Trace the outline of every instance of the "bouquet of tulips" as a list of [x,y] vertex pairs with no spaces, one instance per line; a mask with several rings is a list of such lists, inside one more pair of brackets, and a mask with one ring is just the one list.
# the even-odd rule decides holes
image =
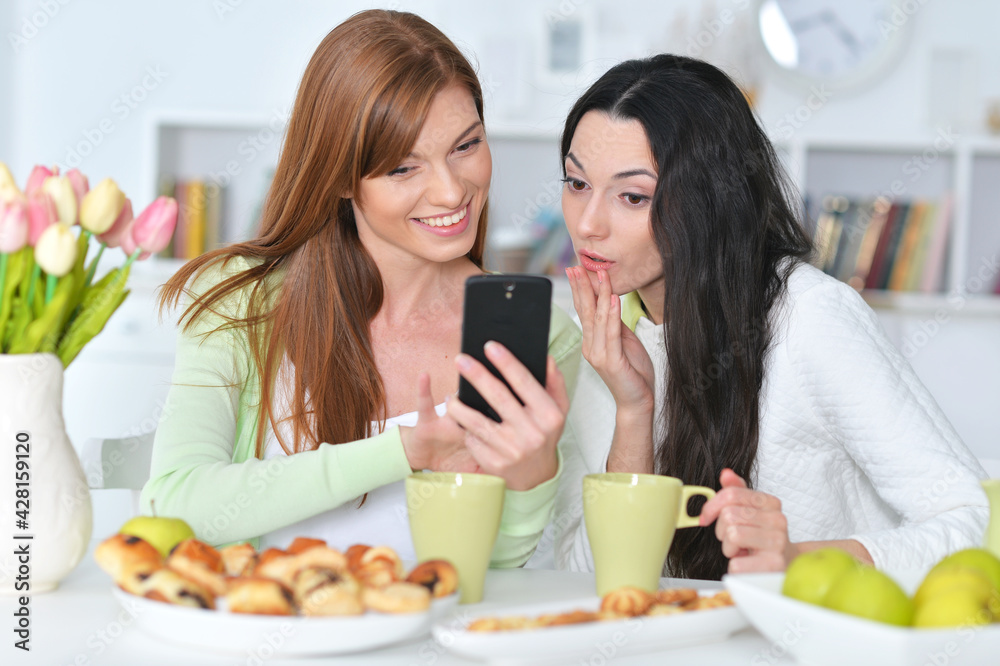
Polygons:
[[[7,166],[0,161],[0,354],[56,353],[65,368],[103,327],[129,292],[125,287],[132,263],[162,250],[169,242],[177,223],[178,208],[175,199],[161,196],[134,218],[131,202],[109,177],[90,190],[87,177],[75,168],[60,176],[58,168],[34,167],[23,191],[18,188]],[[124,264],[94,281],[98,261],[107,247],[121,247],[126,257]],[[95,257],[88,263],[87,254],[94,236],[101,242]]]

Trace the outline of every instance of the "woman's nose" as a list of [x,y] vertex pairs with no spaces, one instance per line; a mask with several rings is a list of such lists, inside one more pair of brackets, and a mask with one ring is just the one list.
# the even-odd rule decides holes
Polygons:
[[465,197],[465,189],[461,180],[450,165],[446,164],[434,170],[434,175],[427,194],[427,200],[433,205],[449,209],[454,209],[461,205]]
[[602,238],[606,236],[608,231],[607,216],[607,211],[600,197],[595,196],[591,196],[587,201],[580,211],[579,219],[576,225],[577,233],[583,238]]

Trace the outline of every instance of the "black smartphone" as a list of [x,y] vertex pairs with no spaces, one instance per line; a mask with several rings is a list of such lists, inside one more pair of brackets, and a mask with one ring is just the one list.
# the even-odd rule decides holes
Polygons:
[[[552,282],[547,278],[534,275],[505,274],[468,277],[465,284],[461,350],[485,365],[493,374],[510,387],[498,371],[485,357],[483,345],[492,340],[502,344],[521,361],[541,385],[545,386],[551,309]],[[502,420],[486,401],[464,378],[460,377],[458,398],[465,404],[474,408],[498,422]]]

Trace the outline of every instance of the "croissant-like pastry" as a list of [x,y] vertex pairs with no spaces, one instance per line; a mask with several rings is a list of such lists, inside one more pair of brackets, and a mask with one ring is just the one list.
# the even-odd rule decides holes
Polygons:
[[431,593],[433,598],[439,598],[451,595],[455,592],[458,586],[458,576],[457,572],[451,563],[445,560],[430,560],[419,564],[412,570],[406,578],[406,582],[414,583],[425,586]]
[[360,594],[361,589],[356,579],[346,571],[336,571],[331,569],[310,567],[298,572],[295,583],[295,596],[302,614],[314,616],[353,615],[363,614],[365,610]]
[[382,587],[403,580],[404,568],[398,555],[391,547],[381,546],[367,549],[361,556],[356,567],[350,571],[367,587]]
[[252,571],[257,561],[257,553],[251,544],[246,543],[227,546],[219,550],[223,563],[225,574],[232,577],[241,576]]
[[94,556],[96,563],[117,583],[122,579],[124,572],[138,564],[151,564],[162,565],[163,559],[158,550],[153,546],[139,537],[123,534],[117,534],[101,542],[95,549]]
[[655,601],[655,597],[644,590],[632,587],[624,587],[611,591],[603,597],[600,610],[626,617],[632,617],[645,614]]
[[696,600],[699,596],[697,590],[689,588],[669,588],[658,590],[655,595],[655,604],[684,604]]
[[362,591],[362,599],[366,607],[379,612],[388,613],[413,613],[425,611],[430,607],[431,599],[430,592],[423,586],[411,583],[397,582],[379,588],[365,587]]
[[229,588],[225,596],[229,610],[234,613],[273,615],[296,615],[295,599],[291,591],[281,583],[273,579],[258,577],[243,577],[231,580]]
[[296,537],[288,547],[286,550],[289,554],[297,554],[305,551],[311,548],[328,545],[325,540],[305,537]]
[[210,592],[197,583],[186,578],[169,568],[162,568],[155,571],[138,586],[138,593],[144,597],[153,600],[172,604],[205,609],[215,609],[214,598]]
[[296,575],[302,570],[313,567],[320,567],[337,571],[347,571],[347,561],[345,556],[337,550],[324,546],[316,546],[295,554],[286,554],[272,557],[265,561],[259,561],[254,571],[254,575],[275,579],[281,582],[290,588],[294,588]]
[[191,538],[181,542],[172,549],[166,560],[166,566],[197,583],[216,596],[224,595],[228,587],[223,559],[220,553],[213,547],[196,539]]

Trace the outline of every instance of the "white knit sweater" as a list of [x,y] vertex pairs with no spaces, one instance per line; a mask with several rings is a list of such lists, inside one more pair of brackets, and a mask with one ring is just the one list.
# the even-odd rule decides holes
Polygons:
[[[787,295],[773,315],[773,342],[761,398],[761,424],[753,487],[781,499],[792,542],[854,538],[866,547],[878,568],[925,569],[949,552],[981,544],[988,516],[987,501],[978,481],[987,476],[905,359],[885,336],[873,312],[853,289],[808,265],[800,265],[790,276]],[[597,373],[583,361],[568,424],[576,437],[565,439],[563,481],[552,526],[539,548],[554,547],[556,567],[577,570],[593,570],[582,514],[582,475],[604,471],[614,427],[615,402]],[[657,371],[657,404],[662,404],[666,360],[662,328],[642,317],[635,328]],[[657,419],[657,442],[663,431],[662,417]],[[545,561],[544,551],[535,561]]]

